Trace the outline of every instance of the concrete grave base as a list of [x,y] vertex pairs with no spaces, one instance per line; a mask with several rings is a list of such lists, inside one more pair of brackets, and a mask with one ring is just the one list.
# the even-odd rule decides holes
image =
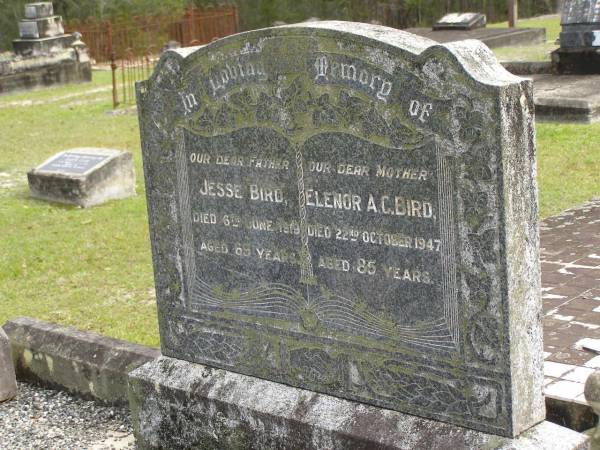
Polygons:
[[17,394],[17,387],[14,367],[11,355],[11,351],[9,339],[0,327],[0,403],[14,398]]
[[600,74],[600,48],[586,48],[576,49],[560,48],[551,53],[552,61],[556,72],[563,75],[573,75]]
[[506,438],[334,397],[224,370],[166,357],[161,357],[138,368],[129,374],[129,399],[137,444],[139,449],[184,448],[213,449],[217,448],[244,449],[254,448],[267,449],[476,449],[584,449],[588,448],[588,438],[581,434],[549,422],[542,422],[515,439]]
[[35,39],[17,39],[12,41],[14,52],[18,55],[28,56],[29,55],[42,55],[50,53],[54,49],[69,48],[75,40],[73,34],[64,34],[64,35]]
[[441,43],[454,42],[469,39],[478,39],[490,48],[510,46],[514,46],[533,45],[545,42],[545,37],[546,33],[544,28],[481,28],[470,30],[433,30],[430,28],[410,28],[405,31],[425,37]]
[[[130,371],[159,356],[159,350],[95,334],[53,324],[25,317],[21,317],[9,321],[0,329],[0,333],[6,332],[9,338],[18,379],[69,392],[107,404],[123,405],[127,403],[127,376]],[[0,376],[2,360],[0,356]]]
[[[112,149],[94,148],[74,148],[54,156],[27,174],[31,196],[38,199],[87,207],[98,205],[110,200],[121,199],[135,195],[135,175],[133,165],[133,159],[131,153]],[[51,167],[49,163],[65,154],[71,154],[95,157],[105,157],[105,160],[93,166],[84,172],[73,172],[69,170]]]
[[77,61],[74,57],[72,52],[63,53],[58,55],[28,57],[19,61],[15,60],[10,69],[4,72],[5,67],[0,61],[0,94],[4,94],[21,90],[29,90],[38,88],[71,83],[81,83],[91,81],[91,65],[90,61],[83,62]]
[[534,82],[534,97],[536,120],[559,122],[596,123],[600,121],[600,94],[598,87],[600,80],[600,75],[566,75],[538,74],[531,77]]

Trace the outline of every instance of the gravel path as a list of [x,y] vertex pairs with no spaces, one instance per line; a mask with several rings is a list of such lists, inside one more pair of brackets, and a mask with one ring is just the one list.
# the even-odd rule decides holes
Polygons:
[[128,409],[100,406],[92,401],[83,400],[62,392],[45,389],[25,383],[19,383],[19,394],[16,400],[0,403],[0,450],[17,449],[21,450],[30,449],[89,449],[93,450],[116,449],[135,449]]

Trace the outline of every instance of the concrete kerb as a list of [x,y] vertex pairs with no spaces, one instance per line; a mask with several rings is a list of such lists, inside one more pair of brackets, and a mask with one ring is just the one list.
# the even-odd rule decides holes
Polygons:
[[51,388],[63,390],[104,403],[124,406],[128,406],[128,373],[138,367],[160,356],[160,350],[106,337],[25,317],[21,317],[7,322],[3,327],[10,340],[13,359],[15,364],[17,379],[37,383]]
[[17,394],[17,387],[14,368],[11,356],[10,342],[4,331],[0,327],[0,403],[13,399]]
[[[156,360],[160,355],[160,350],[139,345],[33,319],[22,317],[7,322],[3,327],[9,338],[18,380],[32,382],[56,389],[65,390],[77,395],[97,401],[101,403],[128,406],[128,380],[130,373],[148,362]],[[546,402],[549,407],[548,416],[549,420],[579,431],[588,428],[594,416],[586,405],[562,404],[562,408],[550,407],[549,403],[555,404],[554,399],[546,397]],[[576,414],[571,411],[575,405],[584,408]]]

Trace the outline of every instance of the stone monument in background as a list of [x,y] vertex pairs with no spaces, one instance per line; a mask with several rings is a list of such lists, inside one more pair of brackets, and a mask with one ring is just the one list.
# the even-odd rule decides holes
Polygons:
[[475,40],[439,45],[430,40],[385,27],[339,22],[316,22],[255,31],[222,39],[202,48],[166,51],[150,80],[138,84],[138,105],[163,357],[134,371],[130,377],[130,402],[138,445],[142,448],[403,448],[575,448],[586,441],[579,434],[544,421],[540,277],[532,83],[504,71],[487,48]]
[[25,4],[25,18],[19,21],[19,38],[13,41],[14,54],[10,53],[0,53],[0,93],[21,89],[28,89],[40,86],[73,82],[91,81],[91,63],[85,45],[78,40],[77,33],[65,35],[61,16],[54,15],[52,2]]
[[556,72],[567,74],[600,74],[600,0],[565,0],[563,7],[561,19],[560,48],[552,53],[552,59]]
[[25,5],[25,18],[21,20],[18,25],[20,38],[13,41],[13,47],[16,54],[27,56],[32,55],[48,53],[54,49],[63,48],[68,48],[74,40],[72,34],[65,34],[62,22],[62,16],[54,15],[52,2],[45,2],[43,3],[33,3]]

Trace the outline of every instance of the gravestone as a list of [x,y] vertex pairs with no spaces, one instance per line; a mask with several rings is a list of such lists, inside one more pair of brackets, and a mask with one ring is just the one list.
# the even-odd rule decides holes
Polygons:
[[565,0],[563,7],[561,21],[560,48],[552,53],[552,57],[556,70],[561,73],[570,74],[587,74],[600,73],[600,0]]
[[16,54],[25,56],[32,55],[38,55],[51,52],[57,52],[69,47],[74,40],[72,34],[65,34],[61,16],[54,15],[53,6],[51,2],[42,2],[38,3],[30,3],[25,5],[25,18],[20,20],[18,24],[19,32],[19,39],[13,40],[13,47]]
[[37,198],[50,201],[88,207],[100,204],[113,199],[122,199],[135,194],[135,176],[131,153],[112,149],[92,148],[77,148],[58,153],[27,174],[31,196]]
[[0,326],[0,403],[14,398],[17,394],[17,388],[15,370],[11,353],[11,349],[10,342],[4,330]]
[[25,5],[25,19],[33,20],[35,19],[53,16],[54,14],[53,6],[52,2],[40,2],[36,3],[29,3]]
[[545,445],[563,435],[560,426],[543,433],[543,425],[541,312],[532,84],[505,71],[486,47],[476,40],[440,45],[433,41],[385,27],[341,22],[316,22],[255,31],[222,39],[202,48],[166,51],[149,81],[138,83],[138,105],[163,358],[135,370],[130,377],[130,406],[140,448],[175,448],[192,445],[214,448],[494,448],[506,445],[519,449],[538,439]]
[[20,89],[31,89],[35,87],[74,82],[91,81],[91,63],[86,47],[81,41],[76,39],[76,34],[65,34],[61,17],[53,14],[52,3],[48,2],[25,4],[25,18],[18,23],[19,38],[12,41],[14,53],[5,52],[0,55],[0,94]]
[[485,27],[487,21],[485,15],[480,13],[451,13],[444,16],[433,25],[433,30],[471,30]]
[[567,0],[564,4],[562,13],[561,22],[562,30],[560,36],[560,44],[562,48],[600,48],[600,0]]

